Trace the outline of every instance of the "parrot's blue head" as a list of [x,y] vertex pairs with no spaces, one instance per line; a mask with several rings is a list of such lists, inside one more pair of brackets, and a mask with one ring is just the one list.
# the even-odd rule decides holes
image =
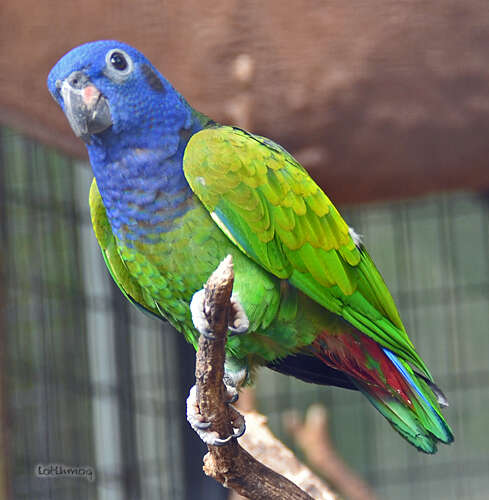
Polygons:
[[157,141],[161,144],[162,137],[176,135],[182,130],[191,127],[191,109],[170,84],[154,67],[145,56],[135,49],[119,41],[97,41],[85,44],[73,49],[60,59],[50,72],[47,82],[49,90],[64,111],[75,134],[84,140],[89,150],[103,149],[106,153],[116,149],[120,150],[127,147],[140,148],[149,147]]

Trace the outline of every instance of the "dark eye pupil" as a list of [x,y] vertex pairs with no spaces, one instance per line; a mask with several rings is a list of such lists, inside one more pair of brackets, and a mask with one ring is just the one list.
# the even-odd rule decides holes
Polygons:
[[124,71],[127,67],[127,62],[123,55],[122,54],[118,52],[114,52],[111,56],[110,58],[110,62],[114,68],[120,71]]

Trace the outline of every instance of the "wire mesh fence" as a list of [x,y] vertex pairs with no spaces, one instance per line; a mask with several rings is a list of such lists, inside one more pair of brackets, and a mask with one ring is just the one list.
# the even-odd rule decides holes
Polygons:
[[[167,324],[161,325],[128,306],[108,276],[91,230],[87,202],[91,170],[3,128],[0,139],[0,295],[5,298],[0,311],[2,365],[0,369],[3,438],[9,496],[20,499],[224,498],[226,492],[201,475],[203,448],[189,430],[184,418],[184,401],[193,377],[194,352]],[[281,419],[282,411],[292,407],[304,410],[311,402],[322,401],[329,409],[332,437],[343,457],[376,488],[382,498],[485,499],[489,490],[489,439],[486,431],[489,414],[489,335],[489,201],[474,194],[443,194],[426,199],[353,207],[343,210],[346,220],[365,236],[365,242],[394,295],[409,334],[452,403],[446,414],[457,436],[454,444],[429,457],[419,454],[394,433],[380,415],[358,393],[330,388],[318,388],[263,369],[257,383],[259,407],[269,416],[272,428],[286,441]],[[38,465],[57,464],[93,467],[96,479],[47,479],[35,476]]]

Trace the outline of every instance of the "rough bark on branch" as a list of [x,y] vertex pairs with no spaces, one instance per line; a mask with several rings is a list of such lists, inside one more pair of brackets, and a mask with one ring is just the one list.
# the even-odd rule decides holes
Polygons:
[[[223,383],[226,337],[228,328],[229,300],[231,296],[234,278],[232,257],[228,256],[210,277],[205,286],[205,294],[204,311],[215,339],[211,340],[201,335],[199,341],[199,348],[197,353],[196,370],[197,399],[200,412],[205,421],[212,422],[212,430],[217,431],[221,438],[225,438],[233,432],[229,407],[225,402],[225,387]],[[204,472],[225,486],[248,498],[274,500],[274,499],[311,500],[311,496],[286,478],[262,464],[240,446],[236,440],[232,440],[229,444],[219,447],[208,445],[209,452],[204,458]]]

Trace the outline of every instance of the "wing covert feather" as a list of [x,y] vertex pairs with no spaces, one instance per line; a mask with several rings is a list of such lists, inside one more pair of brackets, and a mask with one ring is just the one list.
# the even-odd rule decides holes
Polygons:
[[425,364],[417,354],[406,333],[393,300],[381,276],[363,246],[357,246],[350,235],[348,226],[329,199],[299,163],[282,147],[265,138],[251,134],[237,128],[225,126],[212,126],[191,136],[184,155],[184,171],[191,188],[211,214],[215,222],[241,250],[271,273],[282,279],[287,279],[305,293],[331,311],[340,315],[382,345],[390,349],[430,377]]

